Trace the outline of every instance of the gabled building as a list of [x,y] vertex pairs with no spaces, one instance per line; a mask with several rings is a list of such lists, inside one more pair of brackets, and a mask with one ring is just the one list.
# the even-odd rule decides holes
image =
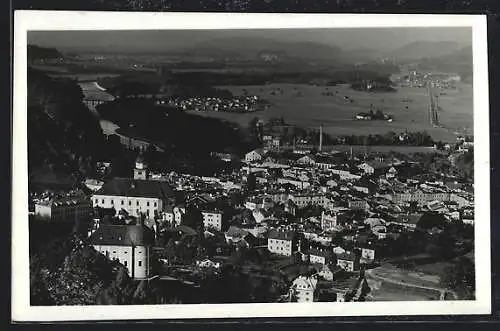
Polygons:
[[342,216],[335,212],[327,211],[323,211],[321,217],[321,229],[325,231],[332,231],[336,229],[339,225],[340,222],[339,222],[342,218]]
[[302,157],[298,159],[297,159],[296,163],[298,164],[305,165],[313,165],[316,163],[315,156],[311,154],[307,155],[305,155]]
[[412,231],[414,231],[417,227],[417,225],[422,216],[422,214],[411,214],[407,215],[403,214],[400,214],[396,219],[390,222],[390,224],[394,224],[400,226],[401,226],[407,230]]
[[269,252],[280,255],[288,256],[292,256],[292,254],[300,249],[300,242],[297,235],[294,231],[290,231],[278,230],[274,229],[269,231],[268,236],[268,248]]
[[319,264],[324,265],[337,262],[335,260],[335,256],[330,250],[326,249],[319,249],[313,248],[308,251],[309,258],[309,262],[312,264]]
[[83,194],[76,196],[71,196],[51,199],[46,201],[41,201],[35,204],[35,218],[41,220],[53,222],[74,222],[77,220],[81,220],[90,217],[92,206],[89,198]]
[[387,172],[387,170],[391,167],[387,164],[379,161],[367,161],[369,162],[365,162],[358,166],[359,168],[363,170],[365,174],[370,175],[379,175]]
[[151,254],[154,243],[154,236],[153,231],[142,225],[108,225],[102,224],[89,238],[91,245],[99,252],[107,257],[108,259],[117,261],[126,267],[130,276],[135,279],[144,279],[151,276]]
[[337,255],[337,265],[343,269],[349,272],[351,272],[355,271],[359,269],[359,257],[355,254],[351,252],[346,252]]
[[296,297],[296,302],[314,302],[315,293],[318,281],[315,276],[308,277],[304,276],[299,276],[294,280],[292,285],[290,289],[291,295]]
[[262,149],[255,149],[245,154],[245,161],[248,162],[257,162],[262,160],[263,158],[265,153],[264,152]]

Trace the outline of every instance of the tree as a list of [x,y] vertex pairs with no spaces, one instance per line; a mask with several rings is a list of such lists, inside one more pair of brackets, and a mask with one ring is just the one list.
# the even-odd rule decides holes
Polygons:
[[441,282],[444,287],[452,290],[456,292],[462,299],[469,300],[474,299],[475,295],[475,270],[474,263],[469,259],[465,257],[461,257],[455,262],[453,266],[448,267],[441,278]]
[[201,233],[203,229],[204,225],[203,221],[203,217],[200,211],[196,208],[192,206],[191,206],[186,209],[186,212],[182,219],[182,224],[184,225],[192,228],[199,233]]
[[256,180],[256,176],[254,173],[250,173],[249,175],[248,173],[246,187],[248,192],[253,192],[256,188],[257,185]]
[[425,212],[417,223],[417,227],[421,229],[428,230],[435,228],[443,229],[446,223],[446,219],[443,215],[436,212],[427,212],[426,214]]

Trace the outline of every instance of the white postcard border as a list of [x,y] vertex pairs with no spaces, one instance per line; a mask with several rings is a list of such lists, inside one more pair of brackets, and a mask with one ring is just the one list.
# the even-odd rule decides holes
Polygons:
[[[410,14],[400,15],[378,14],[259,14],[237,13],[169,13],[28,11],[16,11],[14,22],[13,152],[12,167],[13,180],[12,205],[12,319],[16,321],[59,321],[157,319],[278,317],[361,316],[442,315],[470,315],[491,313],[490,218],[489,113],[486,15],[430,15]],[[225,29],[326,28],[399,27],[472,27],[473,34],[474,82],[475,198],[475,237],[476,301],[376,302],[320,303],[298,303],[163,305],[119,306],[67,306],[37,307],[29,305],[29,266],[28,229],[27,126],[27,57],[26,50],[28,30],[98,30]]]

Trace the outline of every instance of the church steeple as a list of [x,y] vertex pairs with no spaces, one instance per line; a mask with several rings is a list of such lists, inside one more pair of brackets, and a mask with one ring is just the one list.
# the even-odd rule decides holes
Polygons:
[[138,155],[135,162],[134,175],[134,179],[140,179],[144,180],[148,179],[148,168],[147,164],[144,159],[142,150],[141,150]]

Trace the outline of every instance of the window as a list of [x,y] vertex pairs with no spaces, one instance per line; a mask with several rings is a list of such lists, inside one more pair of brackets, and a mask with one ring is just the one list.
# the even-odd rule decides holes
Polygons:
[[95,203],[98,204],[98,199],[95,199]]
[[101,202],[102,202],[102,203],[103,205],[105,201],[104,200],[103,198]]
[[127,266],[127,261],[125,259],[124,264],[124,266],[128,267]]
[[116,251],[113,251],[113,254],[116,254]]
[[114,203],[113,198],[112,200],[111,198],[110,202],[113,206]]
[[154,202],[154,207],[157,207],[157,202]]
[[139,201],[137,199],[136,204],[138,207],[139,205]]
[[131,205],[131,201],[129,199],[128,203],[129,207]]
[[121,200],[121,205],[124,205],[124,200]]
[[150,202],[148,200],[147,204],[148,208],[150,206]]
[[139,267],[142,266],[142,261],[138,261],[138,265]]

